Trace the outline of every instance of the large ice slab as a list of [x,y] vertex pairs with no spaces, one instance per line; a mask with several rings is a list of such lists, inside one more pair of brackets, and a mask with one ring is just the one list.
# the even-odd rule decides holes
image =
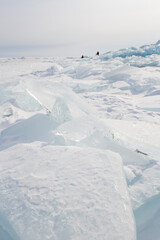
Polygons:
[[149,239],[159,240],[160,236],[160,230],[159,226],[160,218],[160,194],[157,194],[146,202],[146,203],[136,210],[135,214],[136,218],[138,234],[137,235],[138,240],[151,240]]
[[51,146],[43,146],[39,143],[35,142],[32,146],[28,144],[17,145],[10,148],[10,151],[4,149],[0,154],[0,179],[1,183],[0,188],[1,195],[0,208],[3,215],[0,212],[0,227],[7,236],[11,236],[11,240],[48,240],[121,240],[136,240],[134,219],[131,208],[125,179],[123,173],[121,159],[119,155],[110,151],[104,151],[87,148]]

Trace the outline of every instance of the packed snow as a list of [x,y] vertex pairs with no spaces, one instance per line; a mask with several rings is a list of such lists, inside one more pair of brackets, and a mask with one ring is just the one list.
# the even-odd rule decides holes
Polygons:
[[160,41],[154,44],[137,48],[133,47],[103,54],[99,56],[79,58],[0,58],[0,199],[0,240],[137,240],[160,240],[160,234]]

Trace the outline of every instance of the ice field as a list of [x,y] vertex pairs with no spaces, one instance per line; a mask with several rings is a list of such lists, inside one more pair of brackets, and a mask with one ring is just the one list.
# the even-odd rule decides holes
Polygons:
[[113,52],[108,52],[99,56],[79,58],[0,58],[0,240],[156,240],[160,240],[160,40],[156,44],[148,45],[138,48],[134,47]]

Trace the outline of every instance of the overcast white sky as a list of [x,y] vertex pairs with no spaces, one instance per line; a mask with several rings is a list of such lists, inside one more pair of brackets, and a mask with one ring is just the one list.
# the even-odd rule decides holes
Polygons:
[[117,50],[121,48],[146,44],[154,43],[160,39],[160,0],[0,0],[0,56],[80,56],[81,54],[94,55],[98,49],[100,53],[112,50]]

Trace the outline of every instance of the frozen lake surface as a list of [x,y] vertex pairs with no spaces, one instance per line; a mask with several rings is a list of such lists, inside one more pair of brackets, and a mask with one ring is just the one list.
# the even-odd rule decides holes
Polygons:
[[0,200],[0,240],[7,240],[137,240],[160,240],[160,234],[160,45],[158,41],[157,44],[135,48],[123,49],[119,51],[106,53],[98,57],[70,58],[0,58],[0,64]]

